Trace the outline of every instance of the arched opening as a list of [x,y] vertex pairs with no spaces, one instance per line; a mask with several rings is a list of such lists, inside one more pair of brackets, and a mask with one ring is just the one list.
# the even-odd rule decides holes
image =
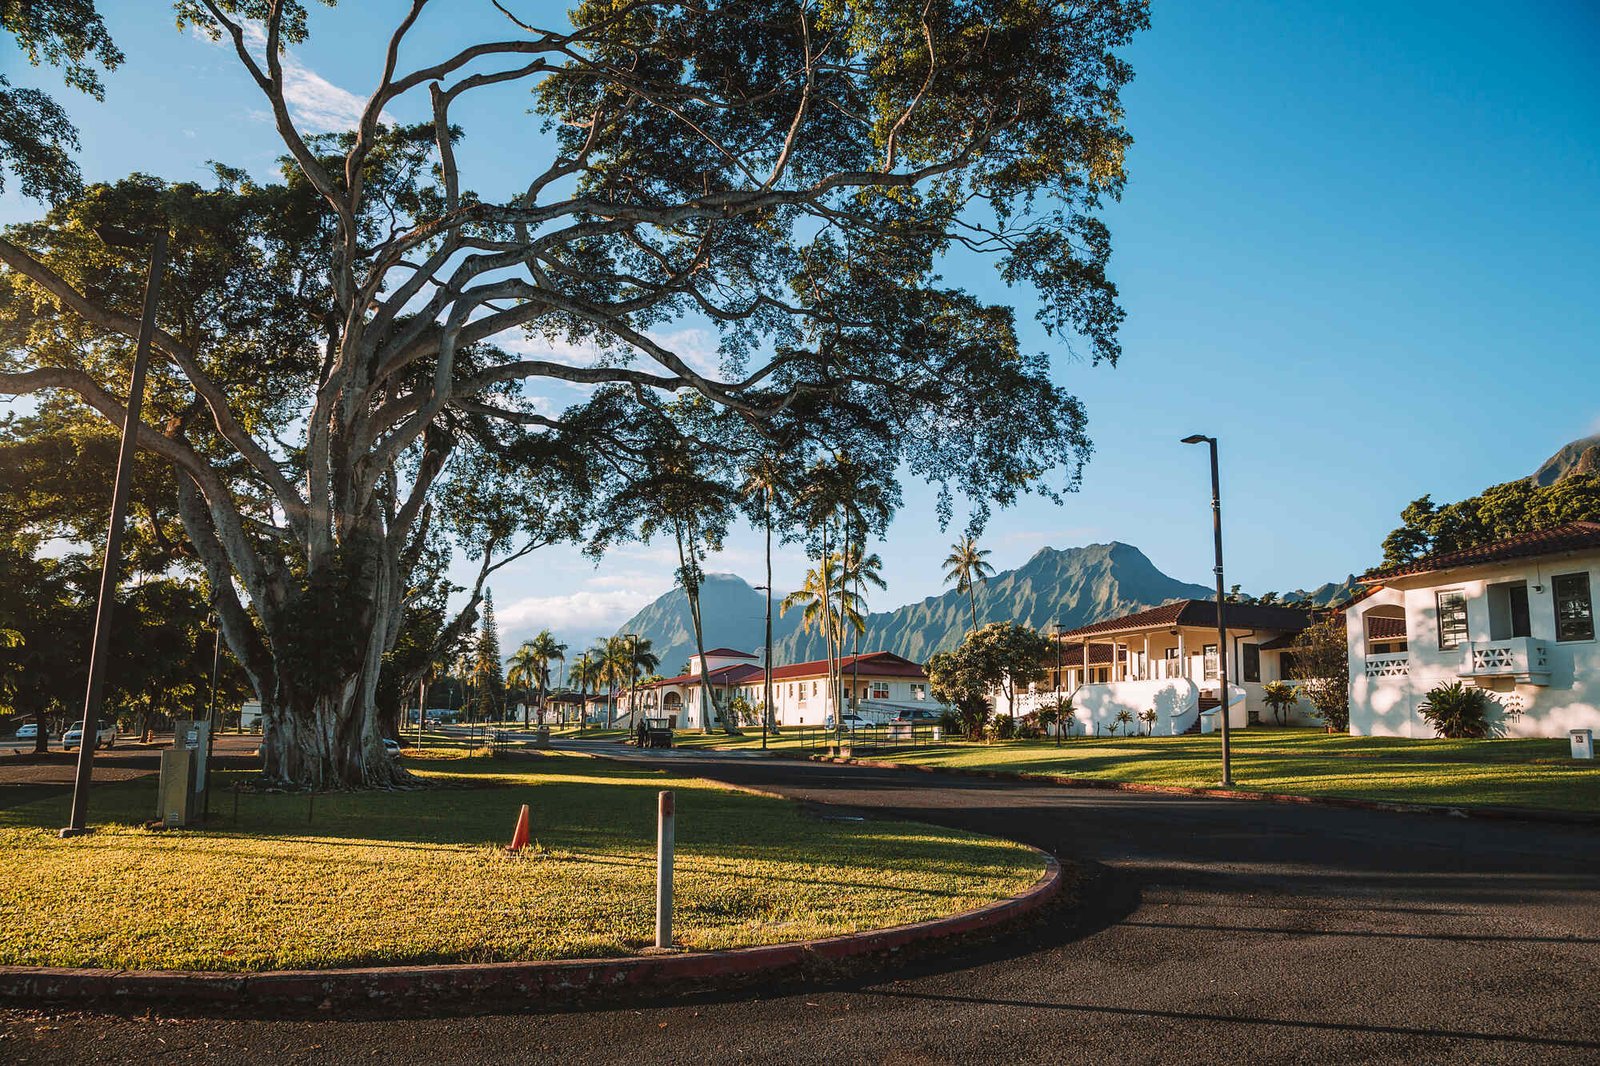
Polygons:
[[1397,654],[1408,651],[1408,642],[1404,608],[1397,605],[1383,605],[1370,608],[1363,616],[1367,655]]

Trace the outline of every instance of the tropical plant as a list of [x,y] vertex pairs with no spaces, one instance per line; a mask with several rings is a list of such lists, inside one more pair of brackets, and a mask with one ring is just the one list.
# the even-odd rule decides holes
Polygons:
[[1401,513],[1401,524],[1383,540],[1384,566],[1399,565],[1428,554],[1464,550],[1574,521],[1600,521],[1600,472],[1576,472],[1544,487],[1527,478],[1493,486],[1460,502],[1437,505],[1426,495],[1408,504]]
[[985,549],[980,549],[972,536],[967,535],[951,546],[951,554],[944,560],[946,584],[954,583],[956,592],[968,594],[971,612],[972,632],[978,629],[975,595],[977,585],[986,581],[994,572],[993,566],[986,561],[991,552]]
[[1296,686],[1281,680],[1275,680],[1264,683],[1262,691],[1263,699],[1273,713],[1276,723],[1281,726],[1286,724],[1288,711],[1298,703],[1300,692]]
[[992,710],[991,694],[998,690],[1006,695],[1009,706],[1016,708],[1017,693],[1044,676],[1043,660],[1052,646],[1047,638],[1027,627],[1008,622],[989,624],[967,636],[955,650],[934,654],[927,666],[931,690],[936,699],[956,707],[965,733],[974,738],[981,736]]
[[1330,611],[1327,615],[1297,634],[1291,647],[1291,676],[1300,683],[1300,692],[1312,705],[1316,714],[1332,730],[1343,732],[1349,729],[1348,639],[1344,615]]
[[1153,708],[1145,708],[1138,713],[1138,720],[1143,724],[1145,736],[1153,735],[1154,726],[1158,718],[1158,712]]
[[[1118,52],[1149,19],[1143,0],[1036,6],[833,4],[626,4],[581,0],[549,31],[512,21],[491,39],[448,41],[448,5],[405,4],[351,130],[315,136],[298,127],[282,57],[311,33],[304,3],[181,0],[179,32],[224,42],[244,84],[261,93],[285,156],[279,178],[221,165],[202,184],[137,176],[59,200],[44,218],[7,227],[0,248],[0,395],[43,396],[83,427],[118,426],[153,233],[172,234],[140,444],[167,471],[189,563],[204,576],[226,639],[264,705],[266,776],[314,788],[389,787],[408,773],[383,753],[377,691],[409,610],[419,547],[439,539],[483,561],[458,616],[439,629],[439,653],[474,624],[484,574],[546,543],[583,540],[594,553],[648,531],[658,458],[683,436],[713,456],[697,485],[708,498],[735,492],[739,457],[771,439],[803,441],[805,459],[848,452],[876,471],[910,470],[939,489],[943,516],[959,490],[979,517],[1029,491],[1055,499],[1074,486],[1089,446],[1081,404],[1054,382],[1048,358],[1022,350],[1011,303],[991,304],[940,279],[946,251],[957,246],[1038,295],[1038,317],[1055,342],[1115,361],[1120,317],[1100,205],[1121,192],[1127,144],[1120,91],[1133,72]],[[528,146],[522,178],[473,188],[461,119],[492,94],[523,102],[489,136]],[[715,367],[688,349],[686,322],[712,324]],[[153,99],[147,111],[183,122],[180,104]],[[691,420],[666,409],[692,398],[706,410]],[[681,534],[695,545],[713,530],[694,521]],[[551,389],[575,398],[564,411],[549,408]],[[64,7],[41,0],[6,12]],[[551,341],[572,355],[540,357]]]
[[1438,737],[1450,739],[1482,739],[1489,735],[1488,709],[1491,701],[1486,691],[1475,686],[1467,686],[1458,680],[1434,686],[1418,706],[1418,712],[1433,728]]
[[[1117,712],[1112,722],[1113,727],[1120,726],[1125,730],[1132,725],[1134,718],[1133,714],[1125,708]],[[1112,732],[1115,736],[1115,727]]]

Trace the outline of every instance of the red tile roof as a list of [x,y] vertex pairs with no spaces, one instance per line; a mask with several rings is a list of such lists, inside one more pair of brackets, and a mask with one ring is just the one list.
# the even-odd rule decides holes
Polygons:
[[[888,677],[926,678],[921,665],[889,652],[874,652],[853,656],[844,656],[841,662],[843,671],[850,672],[859,660],[859,674],[869,677]],[[710,671],[708,675],[712,686],[739,685],[764,678],[764,671],[760,666],[748,664],[733,664]],[[827,660],[823,659],[775,667],[772,673],[774,681],[827,675]],[[698,670],[651,683],[641,688],[654,688],[699,682]]]
[[[1121,617],[1102,620],[1061,634],[1061,639],[1068,642],[1079,641],[1086,637],[1116,634],[1163,627],[1214,627],[1216,623],[1215,601],[1184,599]],[[1305,608],[1247,603],[1225,603],[1224,616],[1228,628],[1267,629],[1296,632],[1310,625],[1312,612]]]
[[[892,653],[880,651],[853,656],[844,656],[841,661],[841,670],[851,672],[859,661],[859,673],[866,676],[925,678],[925,671],[921,665]],[[772,670],[774,680],[816,676],[824,676],[827,671],[827,659],[786,665]]]
[[1379,582],[1391,578],[1539,556],[1600,549],[1600,522],[1580,521],[1523,534],[1490,544],[1449,552],[1432,554],[1394,567],[1370,571],[1359,579],[1363,583]]
[[1370,638],[1381,640],[1404,639],[1407,633],[1406,624],[1404,617],[1396,617],[1368,614],[1365,618],[1367,634]]
[[[713,686],[739,684],[748,676],[763,676],[764,672],[760,667],[749,664],[740,663],[725,666],[710,670],[707,674],[708,679]],[[700,671],[692,670],[687,673],[641,685],[640,688],[656,688],[680,684],[697,684],[700,680]]]

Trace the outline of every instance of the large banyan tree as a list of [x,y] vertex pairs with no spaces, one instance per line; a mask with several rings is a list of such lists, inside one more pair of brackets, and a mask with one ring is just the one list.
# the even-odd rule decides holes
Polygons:
[[[949,283],[939,272],[956,259],[968,273],[988,262],[1033,304],[1051,347],[1115,361],[1120,310],[1106,272],[1110,238],[1095,212],[1124,182],[1120,91],[1131,73],[1116,53],[1147,20],[1144,2],[1009,0],[588,0],[548,28],[501,0],[499,33],[452,54],[434,54],[428,26],[460,9],[413,0],[392,33],[356,128],[339,135],[302,133],[286,90],[284,49],[310,32],[306,11],[293,0],[182,0],[179,25],[213,35],[262,95],[284,149],[281,175],[267,180],[219,165],[215,183],[173,184],[142,175],[85,189],[0,238],[0,391],[120,426],[146,252],[126,237],[167,227],[172,248],[140,447],[172,468],[175,512],[232,648],[265,705],[269,776],[311,787],[388,786],[400,773],[382,756],[375,699],[428,563],[449,542],[470,547],[488,571],[511,555],[560,538],[602,548],[635,521],[658,530],[670,524],[650,509],[659,456],[692,454],[710,501],[737,489],[754,456],[790,463],[800,481],[831,457],[928,480],[982,514],[1022,493],[1070,489],[1089,450],[1081,406],[1051,378],[1049,353],[1022,351],[1011,310]],[[476,193],[457,160],[469,136],[493,139],[502,159],[528,168],[510,196]],[[468,97],[518,87],[527,103],[491,129],[461,130],[454,117]],[[718,339],[714,359],[675,343],[696,332]],[[319,15],[319,34],[343,15]]]

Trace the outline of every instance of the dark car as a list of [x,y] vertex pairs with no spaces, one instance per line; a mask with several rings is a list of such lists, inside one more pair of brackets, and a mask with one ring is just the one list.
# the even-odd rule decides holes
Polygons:
[[930,724],[938,722],[941,717],[939,713],[928,709],[917,708],[919,709],[902,710],[893,721]]

